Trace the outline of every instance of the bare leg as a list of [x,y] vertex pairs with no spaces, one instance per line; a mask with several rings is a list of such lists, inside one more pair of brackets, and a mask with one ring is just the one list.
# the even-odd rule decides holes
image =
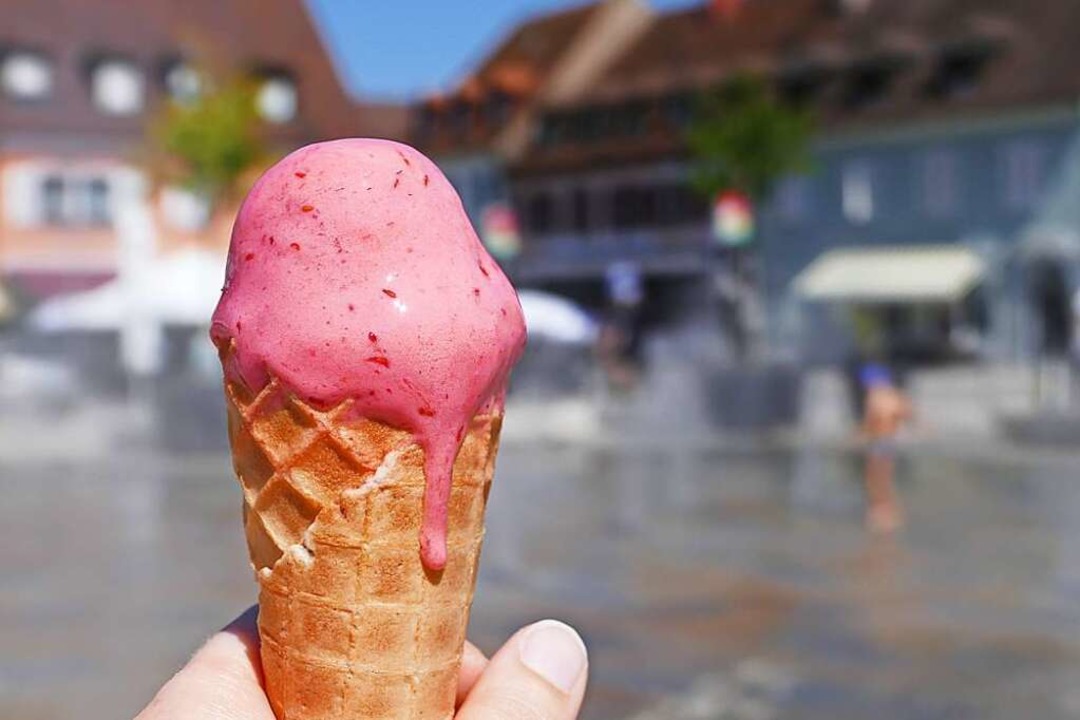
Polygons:
[[865,475],[867,496],[866,526],[873,532],[888,533],[894,532],[903,525],[903,514],[894,485],[895,461],[890,454],[872,451],[867,455]]

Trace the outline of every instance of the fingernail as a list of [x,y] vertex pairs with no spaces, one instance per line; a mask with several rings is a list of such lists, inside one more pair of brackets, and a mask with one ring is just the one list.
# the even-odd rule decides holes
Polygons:
[[563,623],[553,620],[543,620],[529,627],[520,644],[520,656],[523,663],[550,683],[565,693],[571,690],[584,669],[587,661],[587,652],[583,641],[575,630]]

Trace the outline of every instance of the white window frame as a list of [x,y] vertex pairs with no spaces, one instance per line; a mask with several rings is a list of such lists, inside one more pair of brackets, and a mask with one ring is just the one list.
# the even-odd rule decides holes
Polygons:
[[55,87],[55,69],[52,61],[47,55],[35,51],[21,50],[13,50],[0,57],[0,91],[5,96],[18,101],[33,102],[44,100],[52,95]]
[[865,159],[848,161],[843,167],[841,174],[841,200],[843,215],[848,222],[858,225],[869,224],[874,220],[876,209],[874,166],[870,161]]
[[124,59],[110,58],[95,63],[90,74],[91,95],[95,108],[104,115],[123,117],[138,115],[144,110],[146,103],[146,76],[135,62]]
[[[300,108],[299,87],[297,81],[292,75],[284,73],[268,73],[260,78],[256,96],[256,107],[260,116],[264,121],[276,125],[284,125],[294,122],[299,116]],[[287,112],[283,112],[273,104],[283,102],[288,105]]]

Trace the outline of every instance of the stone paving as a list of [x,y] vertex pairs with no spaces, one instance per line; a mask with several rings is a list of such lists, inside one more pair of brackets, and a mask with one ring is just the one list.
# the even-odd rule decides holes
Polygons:
[[[1073,457],[962,460],[936,454],[903,459],[900,482],[911,523],[895,541],[868,537],[861,526],[857,457],[818,450],[712,450],[701,444],[615,442],[592,448],[520,439],[508,442],[500,458],[471,635],[487,651],[525,622],[548,616],[563,617],[580,628],[590,646],[593,678],[585,718],[767,720],[1072,718],[1080,716],[1080,486]],[[20,421],[22,443],[34,438],[33,451],[20,455],[11,435],[0,431],[0,518],[6,547],[0,563],[0,717],[9,720],[100,719],[131,716],[206,636],[254,600],[255,586],[246,567],[237,491],[223,452],[167,453],[130,437],[96,452],[68,452],[63,433],[118,418],[115,407],[96,419],[40,419],[36,430]]]

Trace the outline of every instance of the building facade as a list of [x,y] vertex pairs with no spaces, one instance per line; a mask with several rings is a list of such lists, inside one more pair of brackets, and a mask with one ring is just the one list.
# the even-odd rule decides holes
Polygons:
[[195,65],[209,57],[215,64],[248,75],[256,84],[256,102],[268,141],[277,153],[317,139],[364,133],[401,135],[395,123],[405,115],[390,108],[360,106],[346,97],[302,0],[257,3],[240,0],[150,0],[134,3],[111,0],[63,0],[46,4],[30,0],[0,0],[4,21],[0,27],[0,276],[26,300],[94,286],[115,274],[118,253],[115,223],[119,209],[131,200],[150,199],[155,215],[162,252],[194,243],[221,251],[227,246],[229,218],[212,216],[197,197],[173,187],[153,194],[143,161],[148,123],[166,99],[181,101],[200,92],[201,79]]
[[439,164],[457,190],[472,221],[482,230],[485,209],[512,201],[507,168],[531,148],[539,111],[552,102],[569,102],[587,94],[596,80],[649,26],[654,14],[642,0],[605,0],[529,19],[520,24],[460,85],[447,94],[425,98],[412,110],[409,134],[411,142],[438,160]]
[[1080,6],[1065,0],[914,1],[898,3],[875,0],[744,0],[716,3],[658,15],[591,83],[588,91],[570,99],[545,102],[533,113],[529,146],[508,164],[509,184],[526,236],[525,251],[510,266],[520,281],[555,288],[591,302],[602,303],[604,270],[617,262],[635,262],[667,315],[703,307],[725,260],[710,231],[710,203],[689,189],[690,160],[684,139],[698,96],[741,73],[762,77],[780,98],[813,111],[819,122],[813,171],[781,182],[766,207],[757,209],[758,270],[767,303],[769,332],[778,346],[800,347],[807,356],[839,356],[853,342],[848,321],[838,319],[838,309],[798,300],[795,279],[824,253],[840,248],[907,248],[960,244],[978,254],[984,273],[978,289],[944,306],[910,303],[904,308],[876,307],[883,315],[900,317],[901,332],[947,340],[965,329],[979,335],[974,353],[998,356],[1028,352],[1046,334],[1045,319],[1046,287],[1066,284],[1072,294],[1080,225],[1068,209],[1080,204],[1077,178],[1080,81],[1059,69],[1074,66],[1080,55],[1069,34],[1080,20]]

